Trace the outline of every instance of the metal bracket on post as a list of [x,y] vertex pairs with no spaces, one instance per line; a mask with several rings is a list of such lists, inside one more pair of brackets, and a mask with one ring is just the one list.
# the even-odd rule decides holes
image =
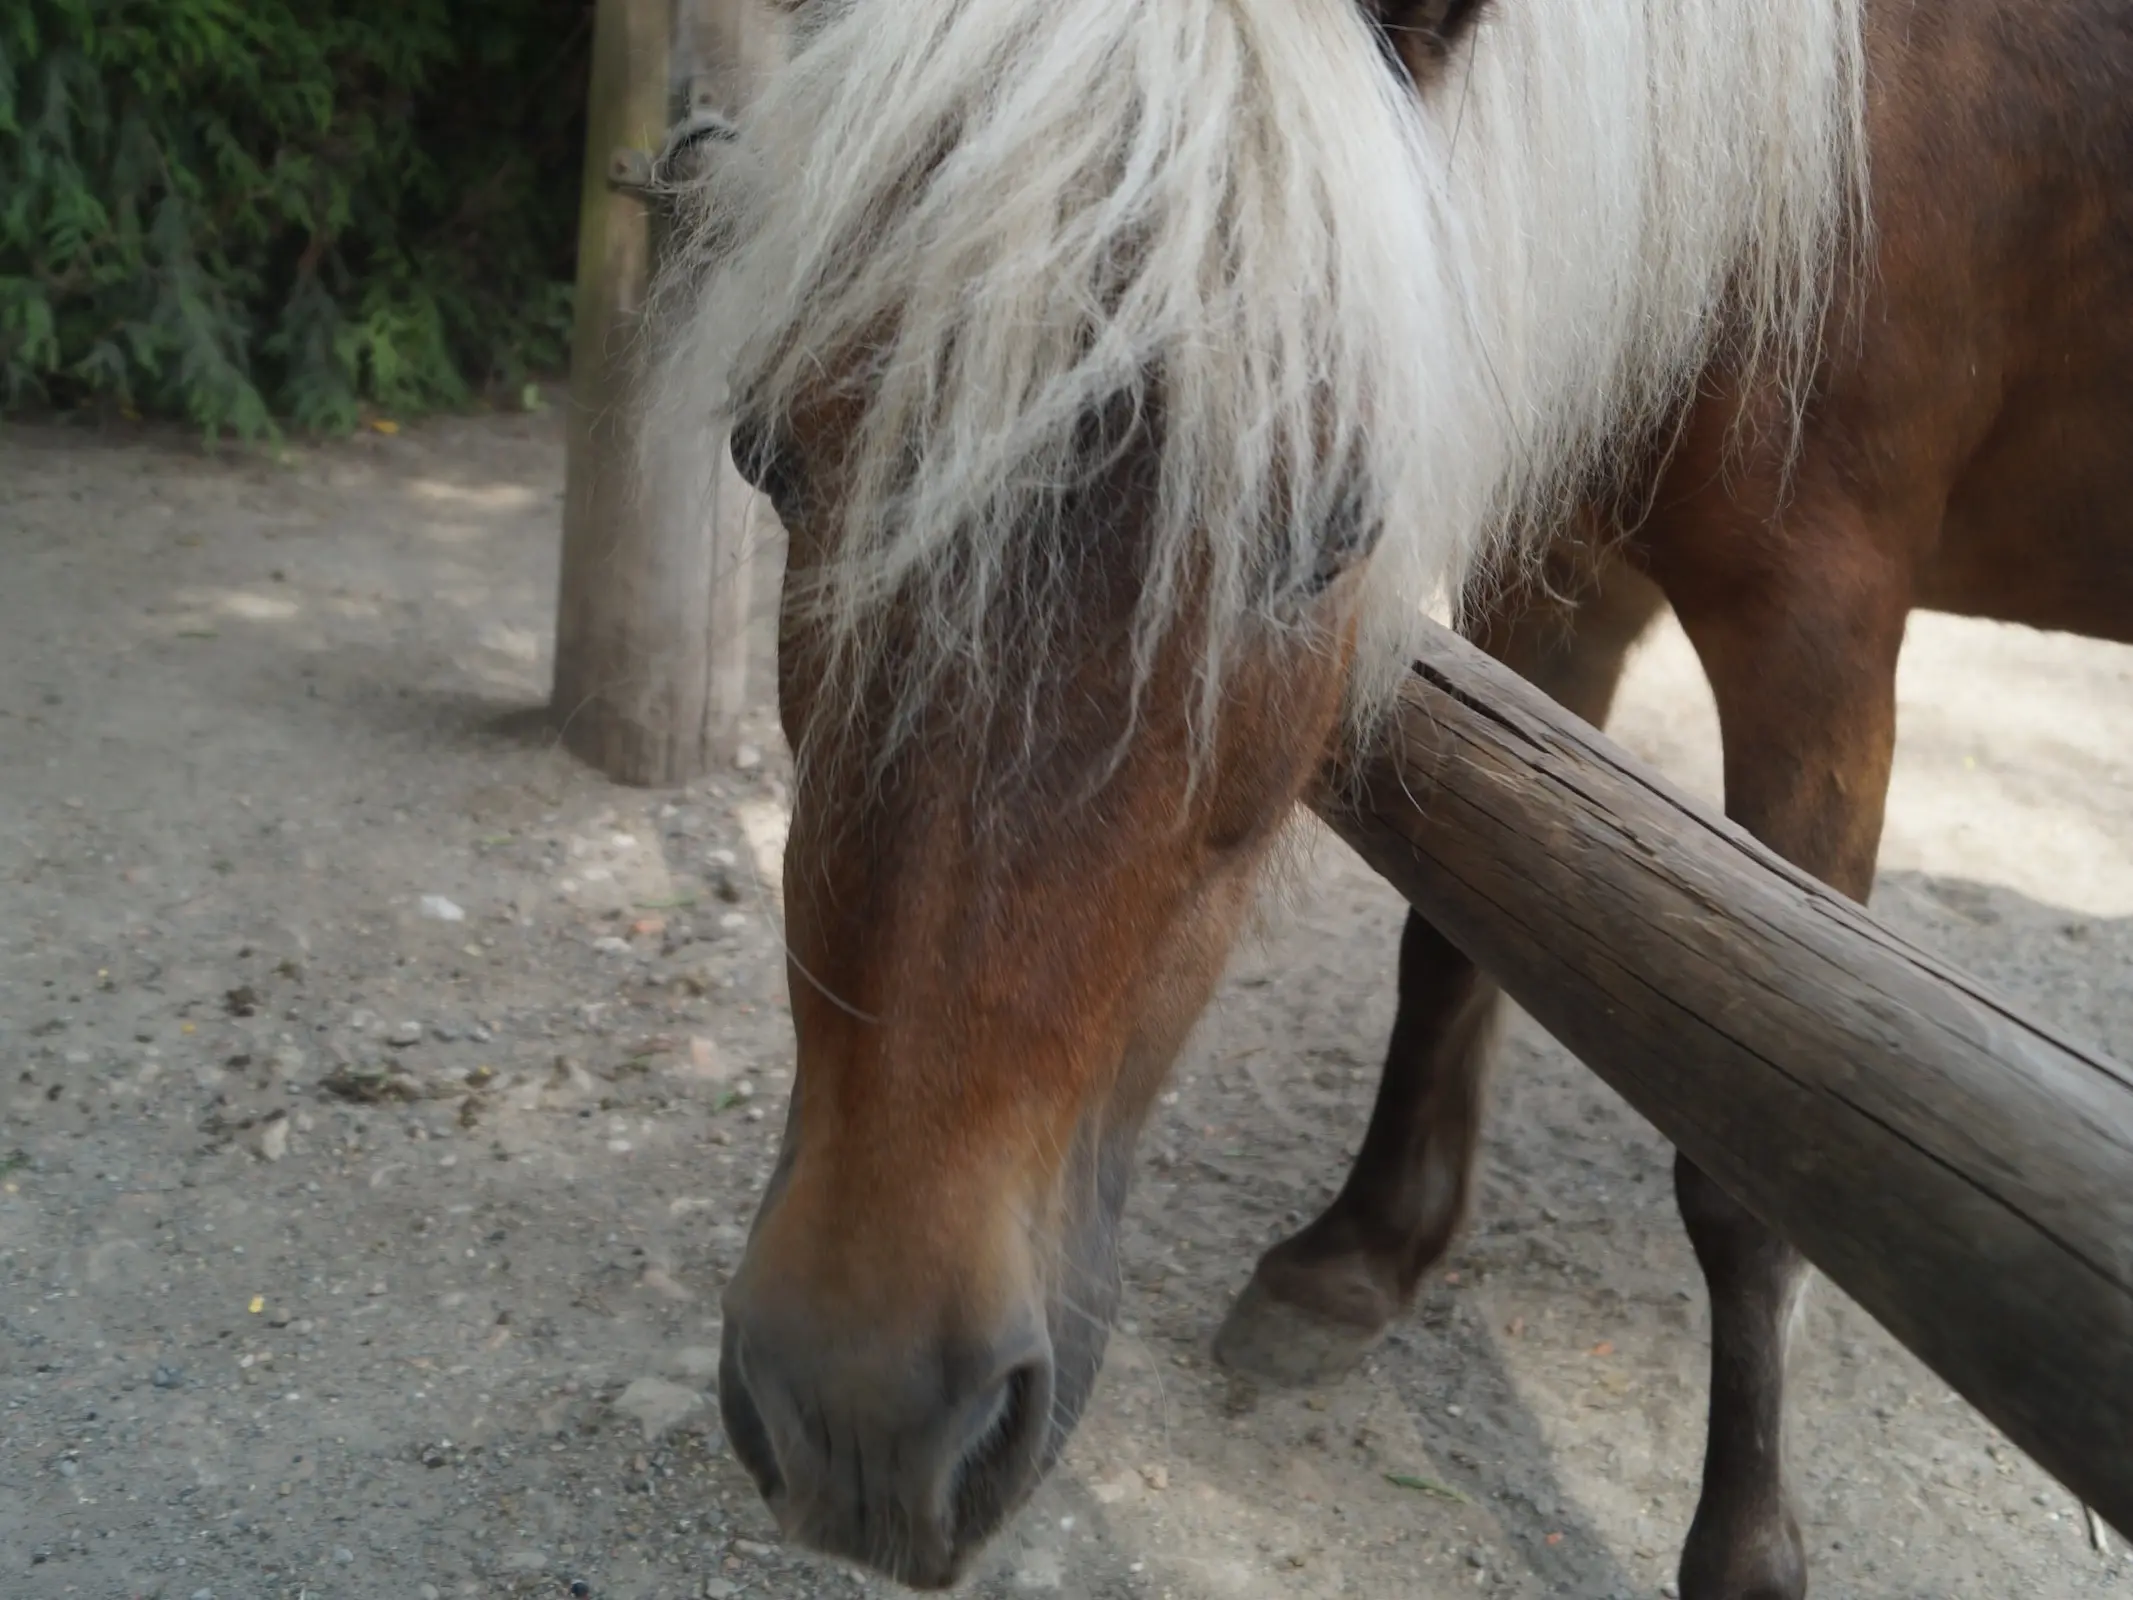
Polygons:
[[654,205],[671,192],[676,182],[691,175],[687,169],[705,145],[734,142],[739,131],[730,118],[707,104],[709,81],[700,77],[692,83],[692,104],[689,113],[671,127],[656,155],[632,148],[618,148],[610,156],[606,181],[609,190]]
[[655,166],[652,157],[643,151],[627,147],[614,150],[609,159],[605,185],[611,192],[627,195],[649,204],[655,195]]

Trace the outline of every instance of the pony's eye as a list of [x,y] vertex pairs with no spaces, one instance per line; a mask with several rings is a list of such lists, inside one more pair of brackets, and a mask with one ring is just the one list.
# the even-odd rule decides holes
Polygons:
[[1489,0],[1373,0],[1372,9],[1381,27],[1398,42],[1403,36],[1414,36],[1434,54],[1441,55],[1448,52],[1465,34],[1484,9]]
[[795,454],[787,446],[781,431],[760,414],[745,414],[735,421],[730,436],[730,448],[736,469],[745,481],[768,497],[783,517],[796,501],[802,481]]

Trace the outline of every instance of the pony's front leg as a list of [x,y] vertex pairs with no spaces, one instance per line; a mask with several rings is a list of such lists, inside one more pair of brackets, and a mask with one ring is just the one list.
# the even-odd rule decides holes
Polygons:
[[[1424,1272],[1443,1255],[1464,1217],[1481,1116],[1483,1080],[1500,1003],[1496,987],[1423,918],[1410,914],[1401,945],[1397,1014],[1375,1105],[1361,1150],[1341,1192],[1317,1220],[1267,1252],[1216,1339],[1216,1356],[1238,1370],[1280,1382],[1321,1383],[1351,1370],[1407,1306]],[[1605,721],[1629,651],[1664,604],[1657,588],[1601,542],[1595,526],[1580,522],[1569,530],[1534,576],[1475,606],[1470,632],[1475,642],[1595,726]]]
[[1325,1383],[1353,1369],[1410,1301],[1423,1272],[1443,1254],[1464,1215],[1480,1119],[1480,1095],[1498,1002],[1497,989],[1426,920],[1410,912],[1400,948],[1398,1010],[1376,1101],[1361,1150],[1342,1190],[1320,1217],[1266,1253],[1214,1341],[1216,1357],[1235,1370],[1277,1383]]

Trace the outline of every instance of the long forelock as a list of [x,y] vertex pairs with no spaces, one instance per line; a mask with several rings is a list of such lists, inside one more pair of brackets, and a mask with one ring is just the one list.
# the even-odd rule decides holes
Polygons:
[[1397,685],[1417,617],[1455,596],[1478,556],[1537,542],[1623,441],[1678,407],[1697,368],[1716,353],[1796,379],[1807,370],[1838,244],[1859,214],[1859,0],[1506,0],[1424,93],[1396,77],[1353,0],[810,0],[790,57],[751,112],[737,153],[706,181],[661,295],[687,313],[664,333],[655,385],[665,446],[723,410],[782,417],[841,383],[858,419],[833,467],[837,521],[810,534],[823,553],[805,597],[832,662],[860,677],[892,671],[904,727],[945,680],[983,699],[990,683],[1028,683],[1040,660],[997,673],[1000,607],[1032,617],[1017,645],[1038,654],[1074,634],[1044,614],[1076,603],[1053,558],[1063,508],[1090,479],[1087,419],[1126,408],[1154,457],[1135,553],[1135,669],[1144,676],[1174,628],[1193,627],[1201,711],[1217,705],[1225,666],[1254,630],[1296,615],[1323,581],[1322,547],[1335,520],[1375,542],[1352,704],[1367,724]]

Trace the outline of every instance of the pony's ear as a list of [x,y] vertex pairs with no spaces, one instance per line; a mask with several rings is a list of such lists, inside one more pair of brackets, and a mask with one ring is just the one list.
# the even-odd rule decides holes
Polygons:
[[1416,78],[1445,60],[1469,34],[1487,8],[1490,0],[1362,0],[1364,12],[1382,32],[1390,49]]

